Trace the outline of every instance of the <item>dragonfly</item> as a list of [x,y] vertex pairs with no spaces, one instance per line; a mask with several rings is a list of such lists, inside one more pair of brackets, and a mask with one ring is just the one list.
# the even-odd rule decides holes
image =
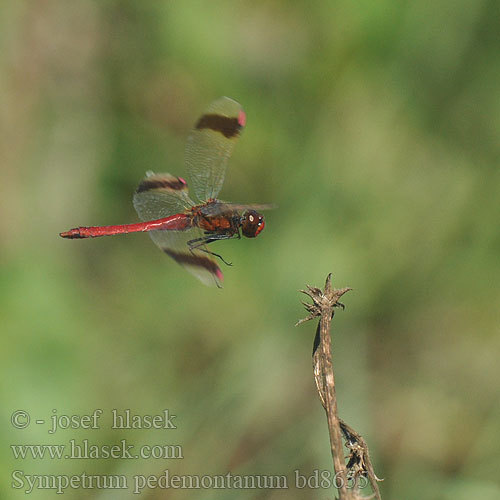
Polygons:
[[188,185],[184,178],[165,173],[148,172],[135,191],[133,204],[142,222],[129,224],[106,226],[79,227],[60,233],[63,238],[78,239],[137,232],[148,232],[155,244],[165,253],[206,285],[220,287],[224,277],[216,259],[230,265],[222,256],[208,249],[207,245],[217,241],[242,237],[253,238],[259,235],[265,227],[265,218],[260,211],[275,208],[274,204],[238,204],[221,201],[217,197],[223,185],[227,164],[236,143],[246,124],[246,115],[239,103],[227,97],[221,97],[209,105],[195,124],[188,137],[185,152],[185,165],[191,181],[197,203],[191,199],[188,192]]

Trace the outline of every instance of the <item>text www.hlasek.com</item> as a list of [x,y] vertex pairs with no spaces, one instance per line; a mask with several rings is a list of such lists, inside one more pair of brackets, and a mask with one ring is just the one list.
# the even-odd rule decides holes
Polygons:
[[142,445],[137,448],[132,444],[127,444],[126,440],[122,439],[119,443],[114,445],[98,444],[92,444],[86,439],[78,442],[72,438],[68,444],[51,445],[47,444],[40,444],[34,445],[26,444],[22,445],[18,444],[10,446],[15,459],[42,459],[46,458],[53,459],[183,459],[182,447],[178,445],[167,444],[161,445]]

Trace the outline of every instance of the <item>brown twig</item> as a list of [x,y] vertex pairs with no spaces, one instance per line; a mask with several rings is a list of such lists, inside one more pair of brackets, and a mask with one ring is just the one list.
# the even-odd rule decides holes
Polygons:
[[341,430],[345,440],[346,446],[349,451],[347,468],[356,485],[359,485],[360,478],[367,476],[371,486],[374,492],[374,496],[377,500],[381,500],[380,493],[377,482],[383,481],[376,476],[370,459],[368,447],[364,439],[351,427],[341,419],[339,419]]
[[[352,288],[334,289],[331,285],[331,273],[326,278],[324,291],[315,287],[307,286],[307,290],[300,290],[312,299],[313,303],[303,303],[310,315],[296,323],[298,325],[309,320],[320,317],[314,342],[313,353],[313,366],[314,376],[319,396],[327,415],[331,449],[335,474],[339,493],[339,500],[352,500],[360,497],[359,492],[359,481],[361,477],[368,477],[373,489],[375,497],[380,500],[380,494],[376,483],[377,479],[373,471],[366,444],[361,436],[338,417],[334,375],[331,350],[331,321],[334,315],[335,308],[344,306],[338,299]],[[343,453],[342,435],[350,452],[347,469]],[[347,479],[354,479],[354,489],[347,489]]]

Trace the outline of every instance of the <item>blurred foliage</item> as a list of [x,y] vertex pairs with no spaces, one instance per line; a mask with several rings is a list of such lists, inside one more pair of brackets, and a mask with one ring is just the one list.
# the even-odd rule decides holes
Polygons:
[[[322,285],[328,272],[333,272],[335,286],[355,288],[345,299],[347,309],[335,316],[333,348],[341,416],[366,437],[385,500],[499,498],[500,442],[499,355],[500,191],[500,4],[493,0],[388,2],[185,1],[179,2],[12,0],[0,4],[0,148],[2,163],[0,188],[1,448],[1,498],[22,498],[25,493],[11,488],[11,471],[18,468],[28,474],[160,474],[165,469],[178,474],[287,474],[332,468],[326,423],[314,386],[309,359],[315,325],[292,327],[304,315],[297,290],[307,284]],[[137,221],[130,197],[147,169],[184,175],[183,148],[190,127],[207,104],[223,94],[242,102],[249,120],[230,165],[221,198],[241,202],[275,202],[280,208],[268,214],[266,229],[258,239],[218,243],[215,248],[235,265],[225,270],[225,289],[207,289],[165,256],[143,234],[72,242],[59,239],[58,232],[76,226]],[[14,460],[10,443],[64,443],[72,438],[110,444],[117,442],[182,444],[184,460]],[[103,416],[101,430],[66,430],[52,436],[39,424],[17,431],[9,424],[12,411],[21,408],[47,421],[55,408],[59,414],[91,413],[94,409],[129,408],[138,414],[159,413],[165,408],[178,415],[176,431],[112,431]],[[175,498],[333,498],[334,491],[291,489],[285,490],[175,490]],[[132,492],[68,489],[67,498],[133,498]],[[167,498],[171,492],[152,488],[141,496],[148,499]],[[37,491],[36,498],[54,498],[54,491]]]

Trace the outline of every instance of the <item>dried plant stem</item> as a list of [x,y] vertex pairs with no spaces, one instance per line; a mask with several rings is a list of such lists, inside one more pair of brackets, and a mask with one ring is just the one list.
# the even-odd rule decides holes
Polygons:
[[[331,349],[331,323],[336,307],[344,308],[343,304],[338,301],[351,288],[331,289],[331,273],[326,280],[324,291],[317,288],[308,286],[307,291],[301,290],[313,300],[313,304],[303,303],[310,314],[305,319],[300,320],[297,324],[319,317],[319,321],[314,342],[313,353],[313,366],[314,376],[319,396],[326,412],[329,432],[331,451],[340,500],[352,500],[360,498],[359,489],[359,478],[368,476],[376,498],[380,500],[377,479],[372,468],[366,444],[361,436],[338,417],[335,383]],[[343,449],[342,435],[350,451],[349,462],[346,467]],[[347,485],[348,473],[355,482],[355,488],[348,489]]]
[[351,473],[358,486],[360,475],[366,475],[374,492],[374,496],[377,500],[381,500],[380,491],[377,483],[382,480],[376,476],[370,459],[368,447],[361,435],[357,433],[354,429],[341,419],[339,419],[342,433],[346,442],[346,445],[350,451],[349,456],[349,460],[347,468]]
[[319,347],[316,351],[318,354],[313,362],[324,378],[324,382],[322,394],[324,396],[330,440],[331,450],[335,472],[339,480],[339,496],[340,500],[347,498],[347,482],[340,424],[338,416],[334,374],[331,355],[331,339],[330,332],[331,320],[333,316],[333,309],[326,308],[318,325],[320,337],[320,343]]

